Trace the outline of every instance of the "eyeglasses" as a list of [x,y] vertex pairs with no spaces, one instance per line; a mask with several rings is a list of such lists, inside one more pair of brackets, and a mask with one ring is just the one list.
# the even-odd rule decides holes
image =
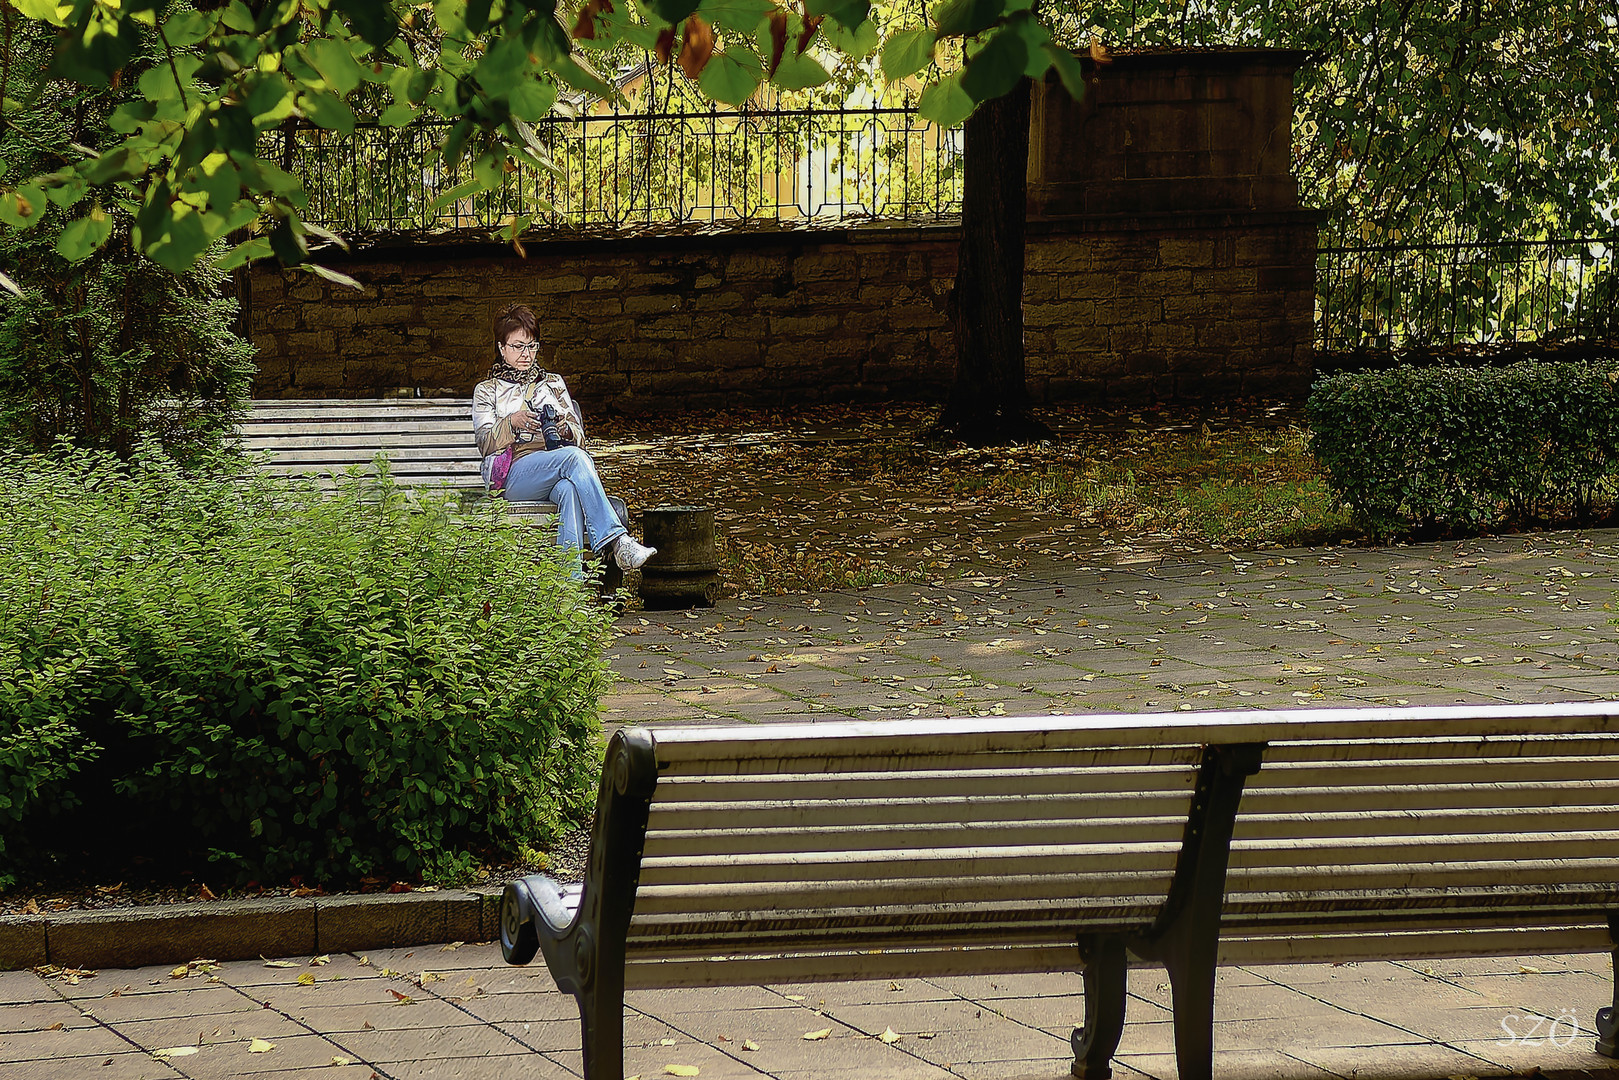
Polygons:
[[540,346],[538,342],[528,342],[515,344],[507,343],[503,343],[503,347],[520,353],[535,354]]

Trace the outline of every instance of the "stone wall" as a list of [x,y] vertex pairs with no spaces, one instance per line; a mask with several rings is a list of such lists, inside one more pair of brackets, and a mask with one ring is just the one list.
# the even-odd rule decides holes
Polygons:
[[[744,403],[778,405],[842,399],[939,398],[952,378],[956,357],[945,309],[956,269],[958,227],[706,230],[675,236],[527,241],[525,258],[502,244],[378,244],[338,263],[365,286],[364,294],[302,275],[257,268],[250,275],[250,324],[260,355],[259,397],[370,396],[403,386],[466,395],[494,358],[488,329],[496,309],[518,299],[538,308],[546,359],[590,407],[642,411]],[[1104,67],[1085,59],[1089,91],[1076,103],[1054,81],[1034,86],[1031,117],[1025,293],[1026,363],[1033,399],[1139,400],[1302,394],[1310,380],[1317,214],[1300,208],[1290,171],[1293,70],[1306,54],[1287,50],[1224,49],[1123,54]]]
[[[366,286],[363,294],[306,274],[257,267],[250,276],[250,318],[260,366],[256,397],[374,396],[403,386],[466,395],[494,357],[489,330],[494,311],[514,300],[530,303],[541,314],[543,354],[590,407],[636,412],[742,403],[776,405],[834,400],[935,399],[953,375],[955,355],[945,309],[955,270],[958,229],[938,228],[800,230],[528,244],[526,259],[504,246],[436,245],[374,249],[335,264]],[[1281,219],[1267,222],[1030,222],[1025,305],[1028,382],[1035,400],[1203,398],[1212,394],[1297,394],[1308,379],[1315,241],[1313,224]]]

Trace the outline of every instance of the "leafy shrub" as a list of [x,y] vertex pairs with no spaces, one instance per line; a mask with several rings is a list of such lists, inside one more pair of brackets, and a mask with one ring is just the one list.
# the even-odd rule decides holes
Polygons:
[[221,860],[243,879],[347,880],[377,872],[454,877],[479,857],[543,844],[587,810],[596,766],[597,702],[610,677],[602,655],[610,618],[567,574],[549,541],[495,516],[454,512],[447,504],[411,502],[388,480],[351,479],[331,494],[223,466],[190,472],[147,452],[126,467],[109,454],[0,456],[0,876],[135,855],[158,856],[177,871]]
[[1477,528],[1506,518],[1525,523],[1567,517],[1588,519],[1599,501],[1612,501],[1619,462],[1619,361],[1598,363],[1521,363],[1499,368],[1401,368],[1329,376],[1316,382],[1307,404],[1313,450],[1333,486],[1366,529],[1384,536],[1409,527]]

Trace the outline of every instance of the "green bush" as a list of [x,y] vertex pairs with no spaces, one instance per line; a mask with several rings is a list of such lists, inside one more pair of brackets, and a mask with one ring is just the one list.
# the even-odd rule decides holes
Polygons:
[[1333,375],[1316,381],[1307,404],[1313,451],[1330,481],[1363,526],[1378,536],[1414,528],[1478,528],[1506,520],[1523,523],[1589,519],[1599,504],[1612,504],[1619,464],[1619,361],[1561,363],[1527,362],[1493,368],[1400,368]]
[[588,811],[598,760],[596,707],[610,675],[602,656],[611,618],[567,573],[549,540],[500,518],[407,499],[389,480],[352,479],[330,494],[221,465],[189,472],[145,451],[127,466],[109,454],[64,454],[57,458],[0,454],[0,818],[0,880],[82,870],[88,861],[152,857],[176,873],[223,862],[237,879],[343,881],[374,873],[452,879],[479,859],[545,843]]

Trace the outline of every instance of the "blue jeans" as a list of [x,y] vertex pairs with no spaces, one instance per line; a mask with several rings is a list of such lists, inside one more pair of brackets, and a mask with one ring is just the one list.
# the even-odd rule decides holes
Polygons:
[[565,446],[549,451],[532,452],[518,459],[510,469],[503,495],[509,501],[551,501],[559,508],[558,545],[576,550],[600,551],[625,534],[627,530],[607,498],[590,454],[578,447]]

